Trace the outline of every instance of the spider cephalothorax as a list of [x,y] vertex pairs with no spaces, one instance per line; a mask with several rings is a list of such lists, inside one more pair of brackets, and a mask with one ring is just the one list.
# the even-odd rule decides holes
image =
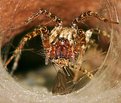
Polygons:
[[[50,32],[46,27],[38,25],[33,31],[25,35],[21,41],[20,41],[19,45],[16,49],[13,54],[7,61],[5,64],[6,67],[15,57],[15,61],[13,65],[12,73],[12,75],[15,70],[22,50],[26,42],[39,35],[40,35],[45,52],[45,57],[46,55],[45,61],[46,65],[51,62],[59,66],[60,69],[57,75],[57,79],[56,83],[53,88],[53,93],[62,94],[68,93],[72,91],[68,87],[68,83],[70,83],[71,82],[74,86],[78,79],[78,75],[79,71],[82,71],[82,73],[87,75],[90,78],[94,77],[93,76],[93,74],[85,69],[81,67],[83,62],[83,57],[90,42],[91,37],[95,29],[89,29],[86,31],[79,29],[78,28],[77,24],[82,21],[91,16],[92,16],[102,21],[107,22],[113,23],[117,23],[119,22],[114,22],[104,18],[98,15],[98,13],[90,11],[85,12],[83,13],[75,19],[73,21],[71,27],[63,27],[61,19],[60,19],[56,16],[55,16],[46,10],[40,9],[37,13],[33,14],[30,18],[29,16],[28,20],[24,23],[27,24],[31,22],[37,17],[41,14],[45,14],[46,16],[50,18],[57,23],[57,27],[56,25]],[[74,75],[71,70],[71,68],[75,70],[75,71]],[[64,79],[65,77],[65,81]]]

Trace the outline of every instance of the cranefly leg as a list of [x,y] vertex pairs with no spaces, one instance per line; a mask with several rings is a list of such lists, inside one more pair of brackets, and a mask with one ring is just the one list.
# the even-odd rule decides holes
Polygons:
[[83,13],[73,20],[72,25],[73,28],[78,28],[77,24],[82,21],[85,20],[90,17],[94,17],[102,21],[116,24],[119,24],[119,22],[109,20],[99,15],[97,12],[88,11]]
[[34,13],[33,15],[29,17],[27,21],[24,23],[28,23],[27,24],[31,22],[37,17],[42,14],[43,14],[50,18],[55,22],[56,22],[58,26],[61,26],[62,24],[62,20],[50,12],[44,9],[39,9],[38,12]]
[[[12,71],[13,74],[13,71],[15,71],[15,68],[17,64],[16,62],[18,62],[19,57],[24,46],[28,40],[31,40],[33,38],[37,36],[40,35],[42,38],[47,38],[47,36],[46,35],[48,35],[49,32],[47,31],[46,27],[39,26],[38,27],[34,29],[34,31],[29,33],[24,36],[23,39],[20,41],[20,43],[19,43],[18,47],[15,50],[12,56],[7,60],[5,64],[5,67],[7,67],[8,65],[14,58],[16,58],[15,60],[14,67],[13,66],[14,70]],[[46,40],[46,39],[45,40]],[[17,58],[16,58],[17,57]],[[18,58],[18,59],[17,58]]]

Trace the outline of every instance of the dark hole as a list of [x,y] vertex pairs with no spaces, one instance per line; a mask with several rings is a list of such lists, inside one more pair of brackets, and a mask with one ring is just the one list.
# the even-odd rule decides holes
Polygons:
[[[51,64],[47,66],[45,64],[45,58],[44,49],[42,45],[42,41],[40,36],[38,36],[32,39],[27,42],[22,50],[21,56],[19,61],[18,64],[18,65],[13,75],[13,77],[20,79],[21,79],[21,77],[26,79],[26,75],[30,72],[32,72],[33,73],[35,77],[39,78],[39,76],[40,76],[45,79],[45,83],[41,85],[46,86],[49,91],[50,91],[52,87],[54,79],[54,76],[53,76],[47,72],[42,73],[40,72],[45,70],[48,71],[50,70],[47,70]],[[8,55],[7,60],[13,53],[13,52],[19,44],[20,40],[28,33],[32,31],[34,29],[30,29],[30,30],[24,32],[18,35],[6,45],[2,48],[2,52],[3,60],[5,59],[5,55],[6,55],[5,51],[9,48],[9,52],[8,50],[7,54]],[[12,60],[8,66],[8,71],[10,74],[14,61],[15,60]]]

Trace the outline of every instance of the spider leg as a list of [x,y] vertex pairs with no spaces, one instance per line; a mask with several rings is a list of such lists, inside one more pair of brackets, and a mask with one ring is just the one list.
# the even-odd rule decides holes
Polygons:
[[[41,39],[47,40],[44,38],[46,38],[49,32],[48,31],[46,28],[47,27],[38,26],[38,27],[34,29],[34,31],[27,34],[26,34],[20,42],[18,46],[15,50],[13,54],[6,62],[4,66],[7,67],[10,62],[15,58],[15,61],[13,65],[13,69],[11,73],[12,73],[12,75],[15,70],[17,66],[21,53],[21,52],[24,47],[24,46],[28,40],[30,40],[35,37],[39,35],[43,38]],[[47,43],[45,45],[45,42],[43,43],[46,48],[48,46],[46,45]]]
[[72,25],[73,28],[78,28],[77,24],[82,21],[90,17],[94,17],[100,20],[100,21],[112,23],[117,24],[118,24],[120,23],[116,21],[112,21],[101,16],[96,12],[90,11],[85,12],[83,13],[73,20]]
[[[75,75],[73,81],[76,82],[78,81],[80,74],[79,73],[81,70],[82,74],[88,75],[87,76],[91,79],[93,77],[93,73],[90,72],[82,67],[83,59],[83,58],[85,54],[85,52],[88,47],[89,44],[90,46],[89,42],[90,44],[90,40],[91,38],[93,33],[96,32],[97,35],[104,35],[103,32],[102,34],[100,29],[90,29],[85,32],[83,30],[79,30],[78,34],[79,33],[82,35],[79,35],[75,38],[77,39],[76,42],[77,40],[76,49],[79,49],[76,51],[80,51],[80,53],[77,59],[77,61],[75,67],[74,66],[75,71]],[[107,36],[105,33],[105,36],[109,38],[109,37],[108,33]]]
[[28,20],[24,23],[28,23],[27,24],[31,22],[37,17],[42,14],[43,14],[48,17],[52,19],[53,21],[57,23],[58,26],[61,26],[62,24],[62,20],[50,12],[44,9],[39,9],[38,11],[28,18]]
[[88,75],[87,76],[90,78],[94,77],[93,76],[93,74],[89,72],[85,69],[81,67],[83,62],[83,58],[85,54],[85,52],[87,48],[89,42],[92,35],[93,31],[94,30],[90,29],[85,32],[83,30],[79,30],[78,33],[79,35],[74,39],[78,39],[75,41],[77,41],[76,45],[76,49],[79,49],[75,51],[79,51],[79,54],[77,59],[76,64],[74,67],[75,71],[75,75],[73,79],[73,82],[77,83],[76,82],[78,81],[80,74],[79,74],[81,70],[82,74]]

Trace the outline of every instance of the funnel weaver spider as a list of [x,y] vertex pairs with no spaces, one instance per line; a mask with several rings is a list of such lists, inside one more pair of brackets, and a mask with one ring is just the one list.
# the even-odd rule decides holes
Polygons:
[[[82,73],[86,75],[91,79],[93,76],[93,74],[85,69],[84,70],[81,66],[83,62],[83,57],[85,54],[87,48],[91,39],[93,32],[95,32],[95,29],[90,29],[86,31],[83,30],[78,28],[78,23],[90,17],[94,17],[100,20],[101,21],[105,22],[118,24],[118,22],[111,21],[107,19],[102,17],[96,12],[88,11],[81,14],[76,18],[73,21],[70,27],[63,27],[62,22],[62,20],[53,14],[44,9],[40,9],[37,13],[35,13],[30,17],[29,17],[25,23],[27,23],[27,24],[31,22],[37,17],[42,14],[45,15],[50,18],[55,22],[58,24],[50,31],[47,28],[47,27],[39,25],[31,32],[25,35],[20,42],[18,46],[15,50],[12,56],[6,61],[5,66],[7,67],[10,62],[15,58],[14,68],[12,70],[12,75],[17,65],[18,60],[19,60],[22,49],[23,49],[26,42],[39,35],[41,37],[43,46],[45,51],[46,58],[45,59],[45,63],[47,66],[50,62],[55,64],[60,68],[58,71],[55,84],[53,87],[53,91],[52,89],[53,94],[66,94],[72,92],[71,88],[68,88],[68,84],[70,83],[74,86],[78,80],[78,72],[81,71],[82,71]],[[74,74],[70,68],[74,69],[76,71]]]

